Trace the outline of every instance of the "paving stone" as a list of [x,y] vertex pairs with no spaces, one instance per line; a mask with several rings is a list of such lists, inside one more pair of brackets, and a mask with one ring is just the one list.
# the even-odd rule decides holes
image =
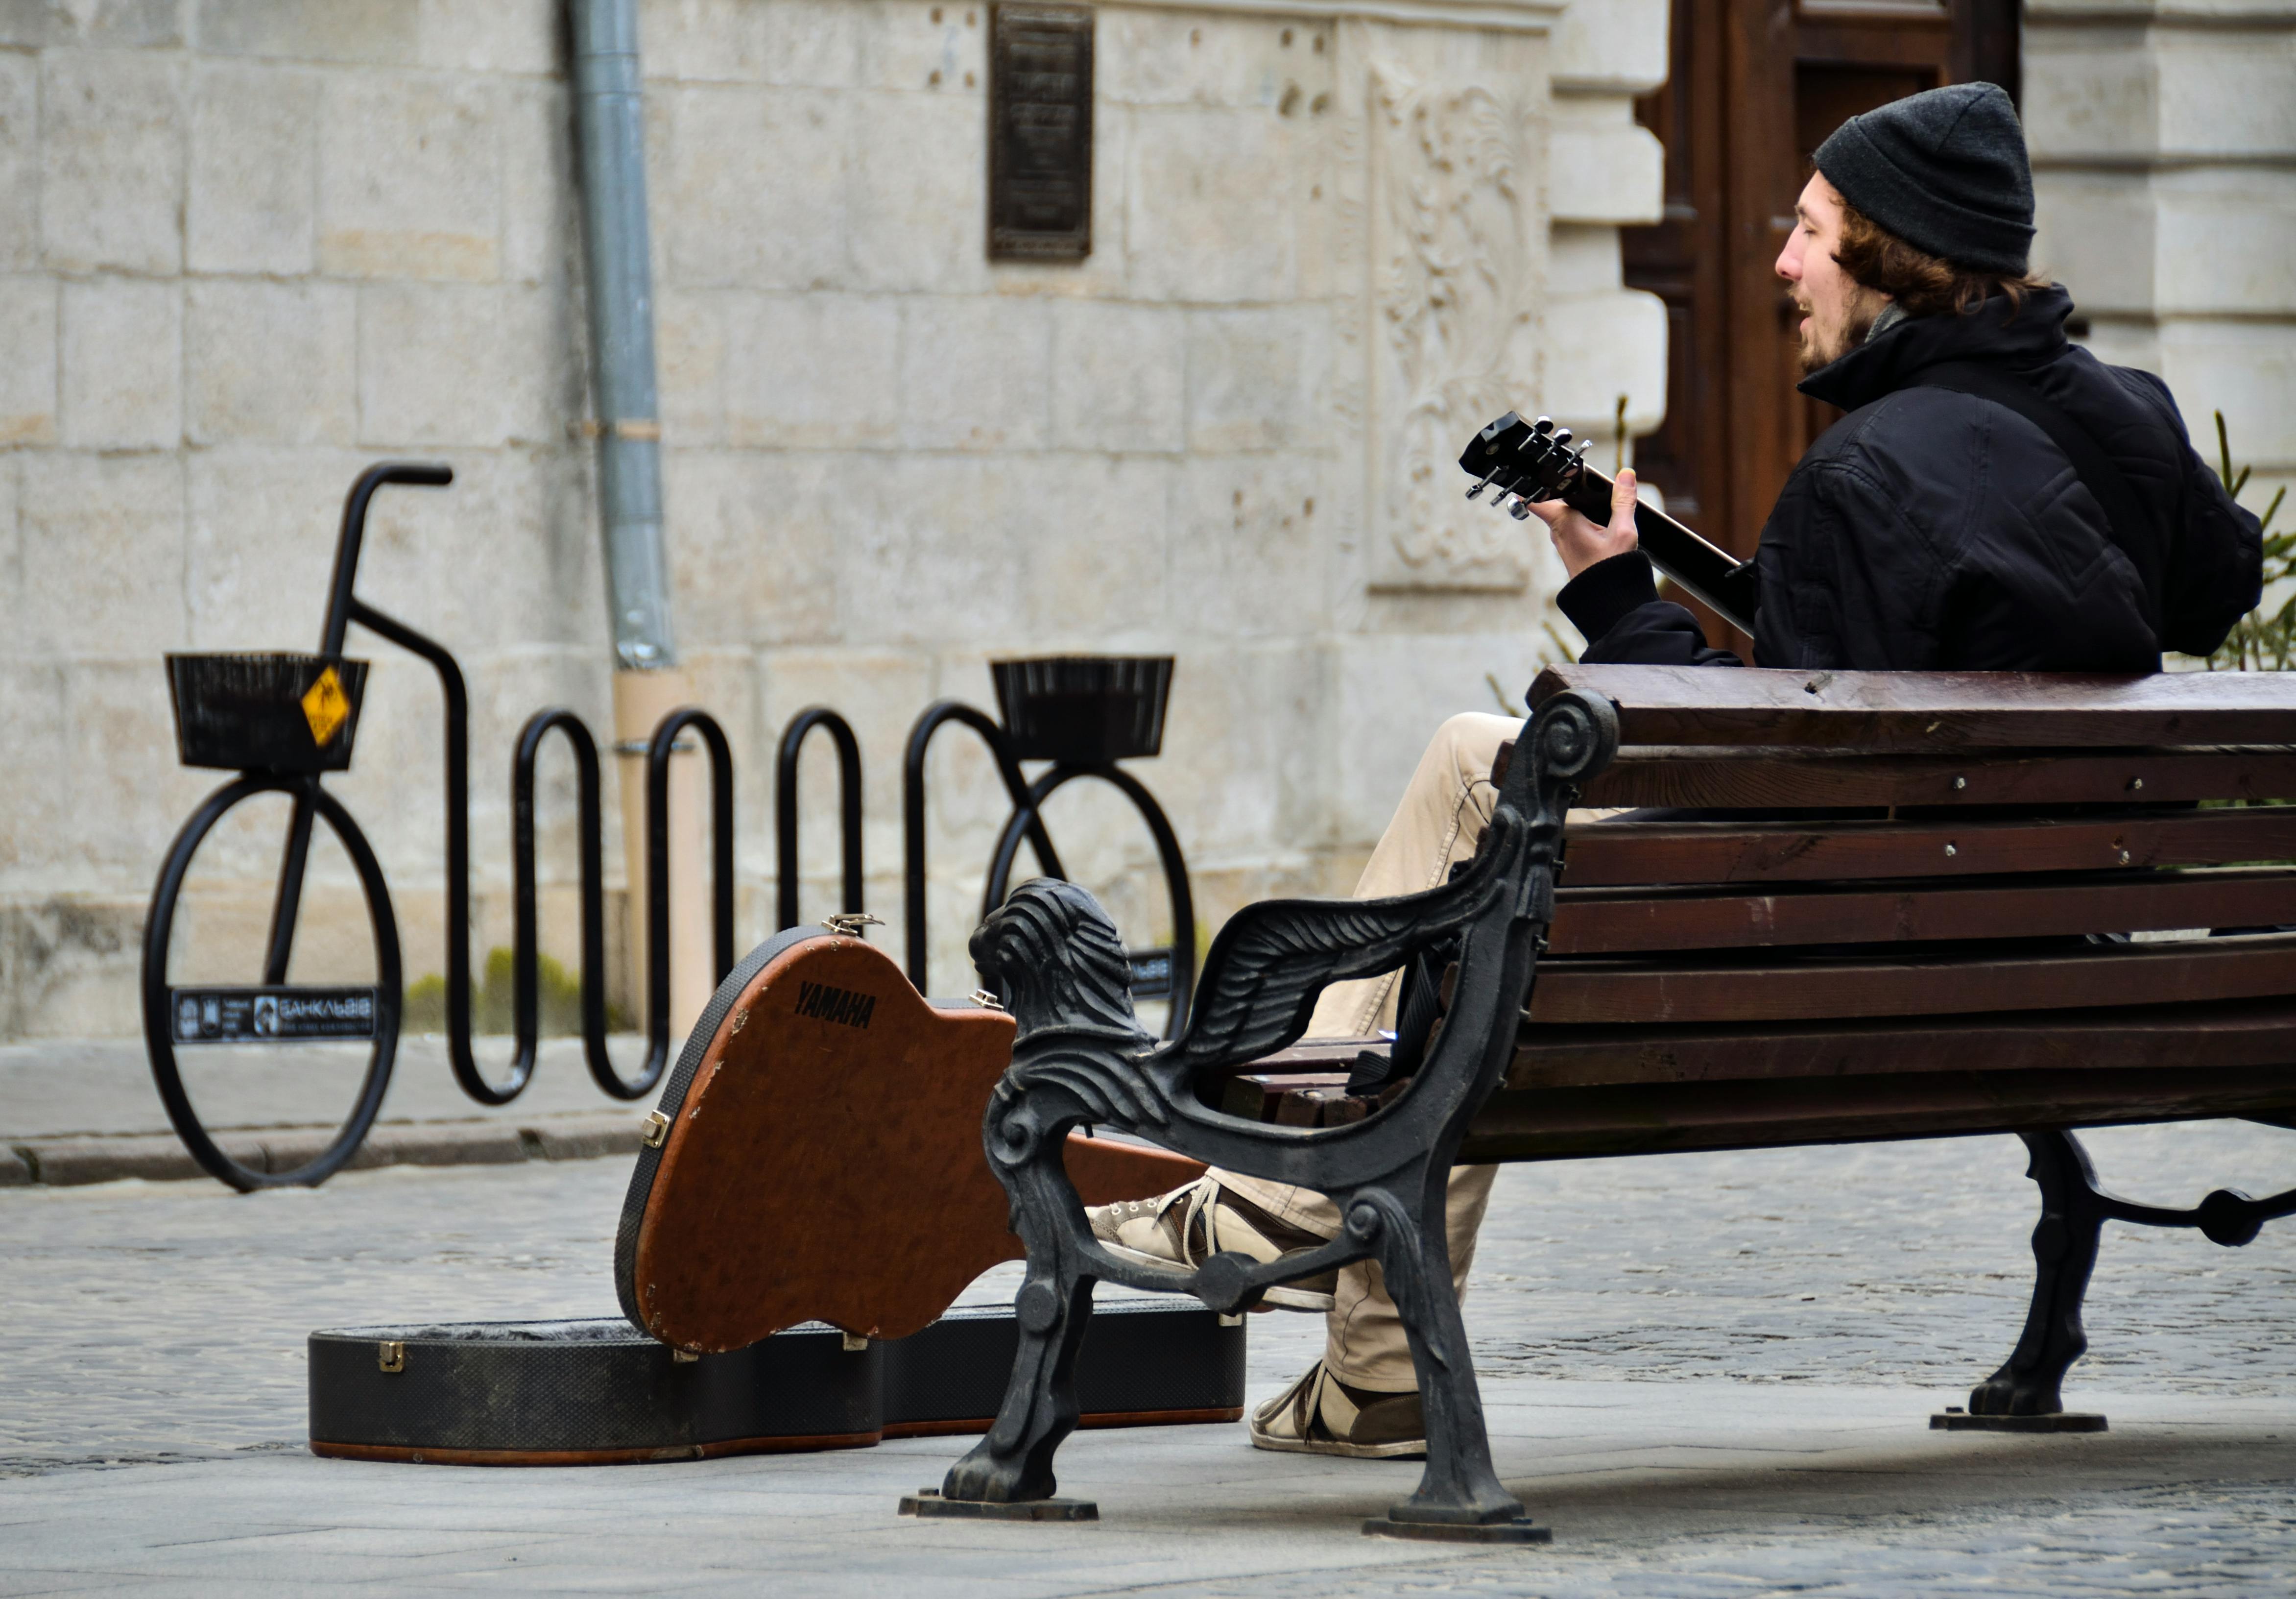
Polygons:
[[204,1176],[180,1143],[171,1139],[134,1138],[127,1139],[90,1139],[22,1145],[18,1148],[41,1184],[50,1186],[71,1186],[129,1179],[171,1181]]
[[[517,1127],[501,1122],[454,1125],[381,1126],[372,1130],[349,1164],[354,1170],[398,1166],[438,1167],[519,1164],[529,1160],[577,1160],[636,1154],[640,1138],[637,1113],[634,1111],[601,1117],[570,1118]],[[172,1135],[34,1141],[12,1146],[15,1152],[0,1152],[0,1187],[37,1182],[53,1185],[79,1185],[129,1179],[162,1182],[207,1177]],[[223,1136],[218,1143],[256,1169],[276,1173],[295,1170],[318,1158],[333,1143],[333,1129],[307,1129]]]
[[641,1145],[642,1131],[636,1106],[627,1112],[610,1118],[594,1119],[579,1123],[543,1124],[518,1130],[530,1157],[552,1160],[576,1160],[622,1156],[634,1157]]
[[[1460,1593],[1591,1599],[1759,1595],[2263,1595],[2296,1582],[2296,1349],[2279,1332],[2296,1263],[2296,1227],[2280,1224],[2239,1251],[2184,1232],[2109,1227],[2085,1317],[2093,1348],[2069,1383],[2068,1403],[2112,1415],[2108,1434],[2047,1439],[1928,1431],[1924,1417],[1998,1363],[2023,1320],[2035,1200],[2013,1139],[1981,1139],[1510,1167],[1502,1172],[1466,1309],[1499,1472],[1558,1538],[1545,1549],[1464,1550],[1362,1538],[1359,1523],[1410,1492],[1418,1465],[1259,1454],[1234,1425],[1079,1432],[1061,1452],[1062,1490],[1099,1502],[1103,1521],[1073,1529],[913,1522],[890,1513],[895,1496],[939,1480],[964,1440],[902,1439],[869,1450],[588,1471],[455,1472],[314,1460],[301,1452],[307,1332],[357,1322],[615,1314],[608,1255],[629,1168],[618,1159],[348,1172],[320,1189],[230,1195],[211,1184],[135,1182],[1,1191],[0,1562],[9,1591],[207,1591],[367,1579],[403,1587],[851,1595],[900,1584],[939,1595],[1080,1595],[1119,1590],[1247,1599]],[[2296,1144],[2284,1130],[2222,1122],[2086,1135],[2104,1181],[2134,1199],[2183,1205],[2217,1186],[2283,1189]],[[1250,1318],[1247,1392],[1265,1399],[1316,1357],[1321,1319],[1277,1313]],[[622,1111],[472,1118],[549,1153],[545,1134],[630,1121]],[[985,1275],[965,1301],[1009,1302],[1020,1268]]]

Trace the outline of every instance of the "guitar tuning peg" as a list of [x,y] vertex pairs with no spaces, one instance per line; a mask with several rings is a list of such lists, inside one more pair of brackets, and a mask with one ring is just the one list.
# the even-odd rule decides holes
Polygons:
[[1529,500],[1518,496],[1508,508],[1509,512],[1517,521],[1527,521],[1531,514]]
[[[1465,498],[1470,502],[1478,500],[1496,479],[1501,469],[1495,468],[1492,473],[1466,492]],[[1505,490],[1499,497],[1504,498]]]
[[1565,427],[1557,430],[1553,436],[1552,442],[1559,447],[1568,447],[1573,436],[1570,429]]
[[1540,415],[1533,424],[1532,430],[1535,434],[1544,437],[1554,430],[1554,425],[1552,419],[1545,415]]

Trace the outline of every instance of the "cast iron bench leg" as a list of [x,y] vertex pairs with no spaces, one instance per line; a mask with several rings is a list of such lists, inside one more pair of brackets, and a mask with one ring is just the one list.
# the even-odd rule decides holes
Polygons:
[[2021,1136],[2030,1155],[2028,1175],[2039,1186],[2043,1214],[2031,1236],[2037,1279],[2024,1329],[2007,1362],[1971,1393],[1969,1409],[1974,1415],[2046,1415],[2062,1411],[2061,1386],[2068,1369],[2087,1349],[2080,1309],[2097,1253],[2102,1223],[2108,1212],[2086,1152],[2068,1131],[2054,1130]]
[[[1096,1278],[1083,1273],[1066,1230],[1052,1219],[1073,1210],[1078,1202],[1060,1159],[1062,1136],[1039,1138],[1027,1152],[995,1162],[1013,1201],[1012,1217],[1027,1249],[1028,1274],[1014,1303],[1018,1341],[1014,1374],[996,1422],[985,1438],[947,1472],[941,1492],[945,1500],[1013,1504],[1050,1502],[1057,1486],[1053,1466],[1054,1454],[1079,1420],[1073,1374],[1088,1320]],[[1013,1101],[1001,1090],[992,1097],[988,1116],[994,1128]]]
[[1505,1488],[1495,1473],[1472,1359],[1449,1268],[1445,1226],[1446,1183],[1423,1181],[1416,1216],[1388,1189],[1359,1191],[1346,1213],[1350,1235],[1374,1244],[1387,1287],[1400,1311],[1420,1386],[1429,1448],[1422,1480],[1411,1498],[1366,1524],[1365,1530],[1406,1537],[1511,1536],[1528,1541],[1546,1541],[1546,1529],[1530,1530],[1521,1501]]

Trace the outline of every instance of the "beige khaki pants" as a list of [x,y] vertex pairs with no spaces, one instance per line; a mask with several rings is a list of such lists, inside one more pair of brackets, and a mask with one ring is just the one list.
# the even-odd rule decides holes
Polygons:
[[[1488,778],[1499,746],[1520,732],[1520,719],[1469,712],[1447,720],[1428,747],[1354,892],[1357,898],[1385,898],[1423,891],[1447,882],[1452,864],[1471,857],[1491,816],[1496,795]],[[1324,1364],[1332,1374],[1357,1388],[1389,1392],[1413,1391],[1418,1385],[1402,1324],[1375,1260],[1361,1260],[1341,1269],[1328,1325]],[[1332,985],[1322,993],[1307,1032],[1309,1037],[1363,1037],[1394,1027],[1401,975],[1396,973]],[[1455,1167],[1449,1180],[1447,1236],[1456,1291],[1463,1297],[1496,1167]],[[1293,1225],[1324,1237],[1335,1236],[1342,1225],[1334,1204],[1318,1192],[1215,1169],[1219,1183]]]

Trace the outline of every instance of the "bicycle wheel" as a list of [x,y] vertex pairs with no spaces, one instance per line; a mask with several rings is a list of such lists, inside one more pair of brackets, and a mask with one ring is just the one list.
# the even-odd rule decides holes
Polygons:
[[[250,773],[214,791],[187,822],[170,848],[157,884],[146,925],[142,974],[143,1019],[153,1078],[174,1128],[194,1160],[210,1175],[242,1192],[286,1185],[316,1185],[342,1167],[357,1151],[380,1109],[393,1068],[403,993],[399,942],[386,883],[368,841],[342,806],[313,780]],[[168,962],[186,879],[201,846],[232,810],[252,797],[273,792],[295,794],[307,787],[317,810],[349,857],[365,898],[373,947],[373,985],[171,985]],[[301,1165],[277,1171],[250,1145],[241,1150],[260,1162],[253,1165],[224,1148],[203,1124],[176,1056],[179,1044],[209,1049],[236,1045],[281,1046],[371,1039],[365,1073],[345,1119],[324,1150]]]

